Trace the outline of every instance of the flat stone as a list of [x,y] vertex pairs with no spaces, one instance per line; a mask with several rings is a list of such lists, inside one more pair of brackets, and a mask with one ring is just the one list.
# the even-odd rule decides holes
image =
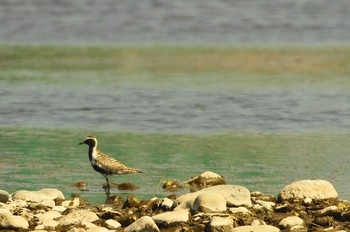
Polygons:
[[304,221],[300,218],[296,216],[290,216],[288,217],[287,217],[283,219],[279,222],[279,227],[284,228],[282,229],[289,228],[296,226],[302,226],[304,225]]
[[234,229],[230,231],[232,232],[280,232],[280,229],[276,227],[268,225],[262,225],[258,226],[243,226],[232,228]]
[[79,209],[70,213],[61,219],[59,221],[59,225],[62,226],[76,225],[76,224],[84,222],[91,222],[95,221],[99,219],[97,215],[89,210]]
[[243,215],[248,214],[251,212],[246,208],[241,206],[239,207],[229,208],[229,211],[233,214],[241,214]]
[[12,195],[12,199],[15,200],[22,200],[34,202],[41,202],[45,200],[53,200],[58,198],[59,199],[64,199],[64,196],[62,192],[56,189],[47,188],[37,191],[33,191],[21,190],[17,191]]
[[183,222],[187,222],[189,219],[189,212],[186,210],[180,210],[178,211],[174,211],[162,213],[154,216],[152,216],[152,218],[158,226],[159,225],[168,225],[172,223]]
[[7,191],[1,190],[0,191],[0,202],[5,203],[7,203],[10,197],[10,195]]
[[217,232],[228,231],[232,231],[233,227],[233,220],[232,218],[224,217],[214,217],[207,223],[205,231],[208,232]]
[[110,231],[106,228],[102,227],[95,227],[91,228],[85,231],[88,232],[108,232]]
[[315,216],[319,217],[326,216],[331,216],[336,214],[340,214],[339,211],[338,207],[336,206],[330,206],[328,207],[327,207],[321,210],[315,212]]
[[158,227],[152,218],[148,216],[144,216],[134,222],[132,224],[125,228],[125,232],[159,232],[159,228]]
[[272,209],[275,205],[275,203],[274,202],[270,202],[261,200],[257,200],[256,203],[262,206],[267,210],[272,210]]
[[106,224],[108,229],[113,230],[117,229],[117,228],[121,227],[121,225],[118,221],[111,219],[109,219],[105,221]]
[[320,200],[325,199],[331,199],[338,198],[338,195],[335,189],[331,183],[327,181],[323,180],[302,180],[293,183],[284,187],[280,193],[279,196],[282,200],[298,199],[302,200],[306,198],[316,199]]
[[0,229],[28,229],[29,225],[28,223],[23,217],[19,216],[15,216],[11,214],[3,213],[5,214],[0,214]]
[[210,192],[215,194],[219,194],[224,197],[228,206],[246,206],[250,207],[252,206],[250,193],[248,189],[242,186],[232,185],[216,185],[218,186],[214,186],[197,191],[197,192],[185,194],[177,198],[177,203],[178,201],[179,205],[177,208],[184,209],[188,208],[192,208],[193,203],[197,196],[202,193],[205,192]]
[[195,213],[200,212],[209,213],[218,212],[222,212],[226,211],[226,201],[224,197],[222,195],[211,192],[203,192],[198,195],[195,199],[193,203],[192,209]]

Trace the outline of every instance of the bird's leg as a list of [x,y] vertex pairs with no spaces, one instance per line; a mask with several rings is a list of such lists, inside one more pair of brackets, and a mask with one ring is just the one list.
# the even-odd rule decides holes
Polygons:
[[106,192],[107,198],[110,196],[110,185],[108,177],[106,174],[102,175],[105,177],[106,181],[105,194]]

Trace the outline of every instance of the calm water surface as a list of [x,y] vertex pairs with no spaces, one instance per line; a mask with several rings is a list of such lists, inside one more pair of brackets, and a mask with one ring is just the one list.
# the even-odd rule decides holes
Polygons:
[[[105,179],[91,168],[87,156],[87,147],[77,145],[88,134],[96,134],[100,140],[100,149],[127,164],[142,169],[144,174],[110,178],[117,183],[127,181],[137,184],[141,188],[132,193],[144,198],[154,195],[169,195],[156,187],[161,179],[174,179],[182,181],[208,170],[216,172],[224,176],[228,183],[243,185],[252,191],[256,190],[277,195],[283,186],[300,179],[326,179],[333,183],[342,198],[349,199],[349,134],[350,120],[349,93],[335,84],[330,86],[327,90],[313,86],[296,85],[292,88],[278,87],[243,88],[234,92],[225,90],[225,83],[218,85],[221,91],[199,87],[197,82],[188,82],[182,87],[141,87],[134,83],[127,85],[116,84],[108,78],[82,82],[76,80],[44,78],[21,78],[16,80],[2,79],[0,88],[1,130],[0,141],[1,151],[0,172],[2,177],[1,184],[2,188],[10,192],[20,189],[37,189],[45,187],[52,187],[62,189],[68,197],[73,192],[79,191],[69,185],[83,180],[88,183],[90,191],[82,195],[96,203],[102,202],[104,197],[101,187]],[[122,192],[123,197],[130,192]]]

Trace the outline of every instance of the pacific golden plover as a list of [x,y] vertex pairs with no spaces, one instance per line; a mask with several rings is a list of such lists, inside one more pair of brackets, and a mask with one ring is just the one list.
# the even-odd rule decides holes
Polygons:
[[88,155],[89,155],[90,162],[95,171],[99,172],[100,173],[105,177],[107,184],[105,190],[107,197],[110,195],[110,184],[108,179],[108,175],[114,175],[112,174],[121,175],[132,173],[141,173],[141,171],[135,168],[129,167],[125,165],[124,165],[113,158],[103,153],[97,149],[97,138],[94,136],[87,136],[83,142],[79,143],[80,144],[87,144],[89,147]]

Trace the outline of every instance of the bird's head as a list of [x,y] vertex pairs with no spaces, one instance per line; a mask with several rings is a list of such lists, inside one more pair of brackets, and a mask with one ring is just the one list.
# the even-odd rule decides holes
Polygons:
[[96,147],[97,145],[97,138],[95,136],[91,135],[90,135],[86,137],[84,141],[80,142],[79,145],[83,144],[87,144],[90,147]]

